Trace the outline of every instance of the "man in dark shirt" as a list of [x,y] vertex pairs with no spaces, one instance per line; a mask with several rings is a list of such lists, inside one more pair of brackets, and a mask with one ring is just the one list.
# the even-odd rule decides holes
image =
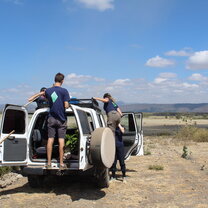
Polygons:
[[65,111],[69,106],[69,101],[70,99],[68,91],[60,86],[63,84],[64,79],[64,75],[60,73],[57,73],[55,77],[55,84],[50,88],[46,89],[45,94],[46,98],[48,99],[49,103],[50,110],[48,120],[48,134],[47,153],[47,157],[48,161],[47,168],[51,168],[51,163],[52,149],[56,132],[58,133],[59,147],[60,165],[60,169],[65,168],[65,164],[63,162],[64,149],[65,139],[67,124],[67,117]]
[[70,98],[68,91],[64,88],[61,87],[64,81],[64,75],[58,72],[55,76],[55,83],[52,87],[38,93],[33,96],[32,95],[33,99],[39,98],[40,96],[44,96],[47,98],[49,105],[50,109],[48,119],[48,133],[47,152],[47,156],[48,162],[46,167],[49,169],[51,168],[52,146],[53,148],[54,139],[57,133],[59,143],[60,169],[65,168],[65,164],[63,162],[64,149],[65,139],[67,124],[67,117],[65,111],[69,106],[69,102]]

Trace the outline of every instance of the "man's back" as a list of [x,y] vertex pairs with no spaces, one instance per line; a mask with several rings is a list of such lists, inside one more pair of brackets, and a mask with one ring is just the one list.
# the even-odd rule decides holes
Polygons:
[[48,88],[45,93],[46,96],[49,102],[50,109],[49,116],[51,116],[59,120],[64,121],[66,120],[65,109],[64,102],[68,102],[70,98],[69,99],[69,94],[67,90],[66,89],[59,86],[53,86],[55,87]]

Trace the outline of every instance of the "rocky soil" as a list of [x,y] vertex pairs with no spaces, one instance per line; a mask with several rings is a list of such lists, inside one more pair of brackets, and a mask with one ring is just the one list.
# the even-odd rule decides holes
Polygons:
[[17,173],[12,172],[7,174],[6,174],[1,177],[0,180],[0,188],[4,188],[12,184],[18,180],[19,179],[23,177],[22,175]]
[[[208,148],[208,143],[189,143],[185,145],[188,147],[188,154],[187,159],[182,158],[183,148],[184,144],[165,137],[158,138],[150,137],[145,139],[145,149],[152,154],[138,157],[133,156],[126,162],[127,168],[127,183],[122,183],[120,172],[118,172],[118,177],[116,181],[111,182],[109,188],[99,189],[95,188],[93,184],[89,178],[83,176],[75,177],[61,177],[48,179],[44,187],[36,189],[30,188],[25,177],[19,177],[12,181],[10,185],[0,188],[0,208],[12,207],[19,208],[25,208],[29,207],[34,208],[53,208],[57,207],[66,208],[79,208],[83,207],[88,208],[122,208],[126,207],[131,208],[202,208],[208,208],[208,166],[207,162]],[[164,170],[150,170],[149,165],[157,165]],[[13,177],[10,175],[5,177]]]

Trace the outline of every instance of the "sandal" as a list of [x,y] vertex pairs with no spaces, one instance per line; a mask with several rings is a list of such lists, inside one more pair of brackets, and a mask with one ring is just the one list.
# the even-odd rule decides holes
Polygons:
[[52,168],[51,164],[48,164],[44,167],[47,169],[51,169]]
[[66,164],[60,164],[60,169],[63,170],[67,168]]

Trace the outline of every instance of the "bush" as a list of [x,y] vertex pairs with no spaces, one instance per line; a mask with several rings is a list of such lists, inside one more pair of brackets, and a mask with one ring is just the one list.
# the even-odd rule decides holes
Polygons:
[[188,150],[187,146],[183,146],[183,153],[181,157],[187,159],[188,157]]
[[0,167],[0,177],[7,173],[11,171],[13,169],[10,167],[5,167],[7,166],[3,167]]
[[149,165],[149,170],[154,170],[158,171],[159,170],[163,170],[164,169],[163,166],[159,165]]
[[144,151],[144,155],[151,155],[151,151],[147,149],[145,150]]
[[196,142],[208,142],[208,129],[200,128],[198,128],[194,126],[186,126],[184,127],[183,127],[177,132],[176,137],[177,138],[188,141],[189,140]]

